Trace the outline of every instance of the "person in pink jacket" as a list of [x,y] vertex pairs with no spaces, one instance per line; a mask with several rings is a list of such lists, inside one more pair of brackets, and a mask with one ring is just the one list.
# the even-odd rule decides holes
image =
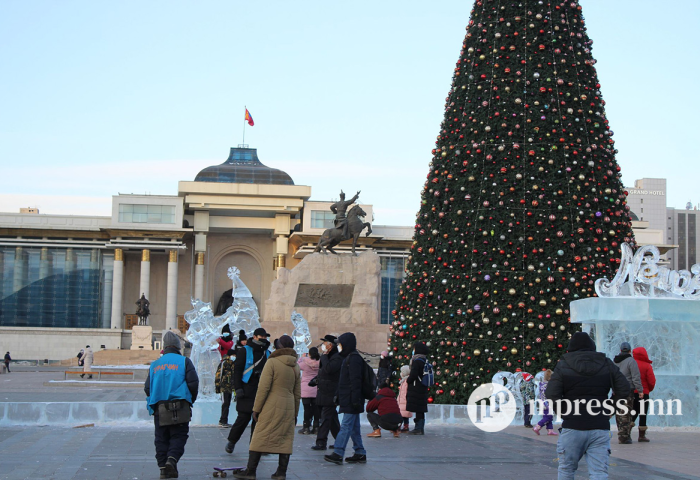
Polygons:
[[639,431],[638,442],[650,442],[649,438],[646,437],[647,429],[647,407],[649,400],[649,394],[655,389],[656,381],[652,366],[652,362],[649,358],[645,347],[638,347],[633,349],[633,358],[637,363],[640,373],[641,380],[643,388],[643,398],[641,399],[637,396],[634,397],[634,403],[633,408],[636,413],[632,416],[632,421],[635,422],[638,415],[639,421],[638,425]]
[[[316,434],[319,425],[320,415],[320,411],[316,405],[317,388],[315,385],[315,380],[319,370],[320,356],[316,347],[309,348],[309,353],[301,356],[297,362],[302,373],[301,384],[301,391],[302,401],[304,408],[304,415],[303,428],[297,433],[304,434]],[[308,384],[314,379],[313,386]]]
[[411,412],[407,411],[406,407],[407,403],[407,397],[408,385],[406,380],[410,373],[410,367],[407,365],[403,365],[400,370],[400,374],[401,378],[400,382],[398,402],[401,415],[403,418],[403,426],[400,431],[405,432],[409,431],[409,421],[412,416]]

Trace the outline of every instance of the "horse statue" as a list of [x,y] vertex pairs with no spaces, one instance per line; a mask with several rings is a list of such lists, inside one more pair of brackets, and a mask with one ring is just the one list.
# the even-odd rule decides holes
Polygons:
[[329,251],[334,254],[338,254],[332,248],[345,240],[353,238],[352,249],[352,254],[357,256],[355,249],[359,237],[362,231],[367,227],[366,237],[372,233],[371,224],[368,222],[363,222],[363,218],[366,214],[359,205],[354,205],[347,214],[347,227],[348,235],[343,237],[343,226],[326,229],[322,235],[313,253],[319,252],[326,253]]

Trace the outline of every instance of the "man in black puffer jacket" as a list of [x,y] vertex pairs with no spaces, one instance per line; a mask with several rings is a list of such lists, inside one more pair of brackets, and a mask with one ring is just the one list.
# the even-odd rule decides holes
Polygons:
[[321,356],[319,370],[317,376],[317,388],[316,405],[321,409],[321,422],[317,434],[316,444],[310,448],[314,450],[327,450],[327,440],[329,431],[335,439],[340,429],[340,424],[336,407],[335,398],[338,387],[341,367],[343,363],[343,358],[338,352],[336,343],[337,337],[330,335],[326,335],[322,340],[321,350],[325,353]]
[[617,398],[626,398],[630,391],[630,385],[617,366],[602,353],[595,351],[595,343],[585,332],[577,332],[571,338],[567,353],[563,355],[554,370],[545,392],[546,398],[555,402],[562,400],[558,411],[569,412],[563,415],[563,428],[556,447],[559,455],[558,479],[573,479],[580,459],[586,454],[590,478],[607,478],[610,449],[610,416],[615,411],[607,396],[612,387]]
[[353,441],[354,455],[344,460],[350,463],[366,463],[366,452],[363,446],[360,428],[360,416],[364,411],[364,399],[362,395],[362,386],[365,361],[356,349],[356,338],[354,334],[349,332],[341,335],[338,339],[338,350],[344,361],[341,368],[337,394],[340,413],[344,413],[342,423],[334,447],[334,452],[330,455],[325,455],[324,459],[329,462],[342,465],[346,446],[351,437]]

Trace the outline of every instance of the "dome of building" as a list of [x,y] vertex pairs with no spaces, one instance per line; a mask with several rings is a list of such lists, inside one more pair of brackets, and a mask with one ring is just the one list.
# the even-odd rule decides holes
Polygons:
[[223,164],[208,167],[200,171],[195,178],[195,181],[202,182],[229,183],[267,184],[278,185],[294,185],[292,178],[284,171],[268,167],[261,163],[257,155],[257,149],[251,148],[231,148],[229,157]]
[[637,215],[632,211],[630,209],[629,213],[630,213],[631,220],[636,222],[640,220],[639,219]]

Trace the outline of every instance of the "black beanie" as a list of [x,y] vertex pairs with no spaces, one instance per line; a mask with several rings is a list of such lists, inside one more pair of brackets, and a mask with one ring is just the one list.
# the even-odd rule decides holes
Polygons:
[[239,329],[238,340],[240,342],[247,341],[247,338],[244,330],[242,328],[240,331]]
[[584,332],[576,332],[571,338],[568,347],[568,352],[581,351],[591,351],[595,352],[596,348],[595,344],[588,334]]
[[230,326],[228,323],[224,325],[222,329],[222,336],[226,333],[231,333]]

